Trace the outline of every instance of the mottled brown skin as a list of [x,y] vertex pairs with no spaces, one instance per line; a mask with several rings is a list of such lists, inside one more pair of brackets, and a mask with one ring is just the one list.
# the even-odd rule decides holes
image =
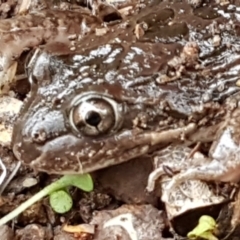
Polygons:
[[[108,27],[106,35],[96,36],[95,32],[90,33],[75,43],[74,51],[69,50],[68,46],[49,43],[39,51],[33,60],[29,73],[32,84],[30,95],[27,99],[14,129],[13,140],[13,150],[17,158],[36,170],[61,174],[93,171],[123,162],[158,150],[170,144],[192,144],[198,142],[214,142],[214,146],[223,143],[219,139],[230,130],[229,139],[236,142],[239,137],[237,126],[239,108],[237,99],[239,88],[236,83],[239,78],[240,51],[238,47],[239,37],[239,22],[233,12],[225,6],[209,5],[200,10],[193,9],[188,3],[163,1],[146,7],[141,13]],[[104,110],[107,117],[101,126],[94,128],[84,125],[81,118],[87,119],[88,109],[100,109],[107,104],[108,108]],[[206,179],[224,179],[232,165],[229,163],[214,174],[205,171],[201,178]],[[81,108],[81,115],[73,114],[81,124],[73,126],[72,110],[77,108],[79,98],[85,108]],[[91,119],[91,124],[98,124],[99,118]],[[220,41],[217,45],[214,41],[216,35],[220,36]],[[89,103],[87,97],[96,99]],[[233,167],[237,169],[239,165],[238,161]],[[224,18],[224,13],[232,18]],[[113,111],[109,104],[115,106]],[[91,134],[87,133],[90,128]]]

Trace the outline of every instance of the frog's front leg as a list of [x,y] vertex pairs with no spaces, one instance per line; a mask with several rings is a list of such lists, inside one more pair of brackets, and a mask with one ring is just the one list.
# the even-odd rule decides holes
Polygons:
[[226,166],[224,166],[216,160],[213,160],[211,163],[201,166],[194,168],[189,169],[185,171],[174,176],[168,184],[162,197],[163,202],[168,202],[168,200],[172,192],[174,192],[177,187],[182,183],[191,180],[215,181],[219,181],[226,173]]
[[[188,171],[187,168],[196,169],[200,162],[204,166],[209,166],[211,160],[200,153],[198,148],[192,149],[183,145],[176,144],[159,151],[155,155],[153,164],[155,170],[149,175],[147,190],[150,191],[154,190],[155,183],[161,176],[161,181],[160,185],[162,194],[161,200],[166,204],[166,210],[170,219],[179,214],[194,208],[201,207],[218,203],[222,201],[222,197],[217,194],[210,188],[206,182],[193,179],[189,181],[189,175],[185,180],[184,178],[172,186],[172,182],[171,179],[174,174],[181,172]],[[169,184],[171,185],[169,192]],[[194,171],[194,176],[196,174]]]
[[157,181],[158,180],[164,175],[169,175],[169,176],[173,175],[178,172],[184,171],[184,170],[188,169],[189,166],[196,166],[198,162],[202,162],[207,160],[202,154],[195,149],[194,152],[189,148],[183,145],[170,145],[170,146],[157,152],[156,153],[153,164],[155,170],[149,175],[147,187],[147,191],[151,192],[155,189],[155,185]]
[[240,133],[239,129],[240,123],[240,109],[238,108],[234,111],[233,111],[223,124],[223,127],[219,129],[218,133],[216,135],[216,139],[213,143],[209,152],[210,159],[212,159],[210,163],[202,164],[199,160],[199,166],[191,167],[190,165],[188,169],[181,172],[172,178],[163,197],[164,201],[168,198],[169,194],[181,183],[188,180],[199,180],[208,181],[223,182],[236,183],[240,181]]

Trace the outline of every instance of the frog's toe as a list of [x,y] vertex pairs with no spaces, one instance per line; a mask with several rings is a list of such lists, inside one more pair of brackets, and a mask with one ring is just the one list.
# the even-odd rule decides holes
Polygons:
[[174,176],[173,177],[166,186],[164,190],[163,189],[162,201],[166,203],[170,203],[170,196],[175,193],[177,187],[178,188],[181,184],[182,183],[188,180],[189,180],[188,175],[189,174],[181,173]]
[[146,189],[149,193],[150,192],[154,191],[156,183],[159,179],[160,178],[165,174],[163,169],[162,167],[157,169],[156,169],[152,172],[151,173],[148,178],[148,181]]

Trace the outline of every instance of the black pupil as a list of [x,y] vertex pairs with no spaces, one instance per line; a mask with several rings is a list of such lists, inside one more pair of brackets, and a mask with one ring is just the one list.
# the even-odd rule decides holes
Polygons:
[[96,112],[92,111],[88,113],[85,120],[87,124],[91,125],[92,126],[97,127],[98,125],[101,121],[102,120],[100,114]]

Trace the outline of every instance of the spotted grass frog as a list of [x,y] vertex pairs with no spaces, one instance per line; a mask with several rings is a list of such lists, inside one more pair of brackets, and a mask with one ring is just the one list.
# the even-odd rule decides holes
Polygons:
[[48,44],[38,49],[31,61],[28,73],[31,84],[31,90],[14,128],[13,139],[13,150],[16,157],[35,170],[58,174],[90,172],[155,152],[172,145],[182,144],[191,146],[198,142],[203,143],[213,143],[209,156],[214,161],[209,165],[197,167],[189,165],[189,170],[179,176],[186,178],[198,178],[209,180],[232,181],[240,177],[238,156],[235,151],[239,148],[239,77],[239,14],[236,5],[221,6],[214,3],[195,9],[185,2],[176,2],[163,1],[150,4],[139,13],[124,20],[108,26],[104,34],[100,36],[91,31],[82,39],[74,42],[74,51],[66,45]]

